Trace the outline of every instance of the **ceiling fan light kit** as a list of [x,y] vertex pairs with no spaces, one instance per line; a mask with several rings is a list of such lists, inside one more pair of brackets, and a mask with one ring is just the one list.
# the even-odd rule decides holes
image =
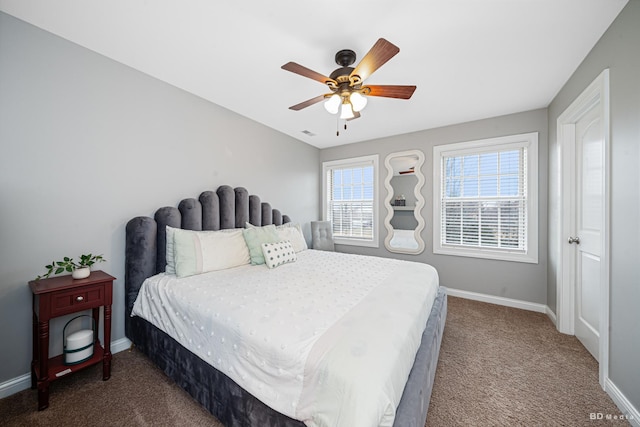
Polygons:
[[342,119],[346,120],[355,118],[354,112],[352,106],[349,101],[345,98],[342,104],[341,112],[340,115],[340,119]]
[[349,99],[354,111],[358,112],[362,111],[367,104],[367,98],[364,96],[359,92],[352,92],[350,95]]
[[391,85],[373,85],[363,86],[364,80],[399,52],[399,48],[381,37],[369,51],[355,68],[350,66],[356,61],[355,51],[348,49],[341,50],[335,54],[335,61],[340,67],[332,72],[329,77],[323,75],[291,61],[280,68],[317,81],[326,85],[332,93],[318,96],[288,108],[297,111],[324,100],[324,108],[331,114],[340,114],[339,119],[350,120],[360,117],[360,112],[367,106],[367,96],[372,96],[402,99],[410,99],[417,86]]
[[337,94],[333,94],[327,98],[324,104],[325,109],[331,114],[337,114],[339,110],[342,103],[341,97]]

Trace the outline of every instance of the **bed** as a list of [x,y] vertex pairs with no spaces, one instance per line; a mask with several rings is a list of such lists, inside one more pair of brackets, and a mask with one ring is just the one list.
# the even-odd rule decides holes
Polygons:
[[[167,240],[171,243],[173,230],[228,230],[292,225],[291,219],[244,189],[221,186],[215,191],[203,192],[198,199],[185,199],[176,207],[159,208],[154,217],[135,217],[126,226],[126,303],[125,326],[127,337],[163,371],[227,426],[381,425],[424,426],[446,315],[446,294],[437,284],[437,273],[428,265],[396,260],[308,250],[296,252],[295,261],[270,269],[263,265],[247,265],[182,277],[167,273]],[[407,324],[406,332],[393,338],[393,342],[380,342],[389,324],[388,317],[404,310],[385,310],[383,303],[409,282],[429,303],[414,303],[415,314],[408,308],[402,317]],[[360,268],[356,283],[341,292],[354,294],[353,300],[341,297],[333,302],[330,286],[340,280],[328,266],[340,264]],[[370,369],[364,364],[358,374],[360,352],[385,346],[395,349],[380,362],[399,366],[398,370]],[[276,300],[283,300],[299,318],[287,325],[286,316],[277,317],[278,309],[259,311]],[[373,381],[372,377],[383,377],[389,392],[379,399],[374,386],[357,389],[359,383]],[[338,365],[343,365],[361,380],[345,382]],[[348,394],[354,401],[333,415],[324,410],[348,401]],[[265,319],[291,327],[291,333],[271,327]],[[341,336],[349,328],[353,336],[344,335],[342,347],[327,337]],[[176,325],[182,325],[200,335],[192,338],[184,335]],[[298,287],[285,285],[287,277],[297,277]],[[377,311],[380,315],[363,320],[362,313]],[[430,288],[419,284],[427,277],[436,284]],[[367,404],[382,398],[382,410]],[[220,333],[223,322],[237,329]],[[328,311],[322,317],[313,315],[323,307]],[[258,320],[259,326],[247,325],[252,316]],[[252,355],[271,352],[275,359]],[[204,313],[191,312],[194,305],[200,305]],[[295,350],[296,358],[288,356],[284,348]],[[351,406],[359,406],[361,412],[347,413]],[[170,303],[182,302],[183,306],[164,308]],[[219,300],[226,301],[226,308],[214,306]],[[400,303],[410,306],[413,296]],[[164,310],[173,318],[161,318]],[[311,305],[304,303],[311,298],[317,299]],[[256,348],[266,342],[266,351]],[[211,342],[200,341],[206,336],[212,338]],[[241,355],[232,363],[234,352]],[[319,397],[328,394],[326,401]]]

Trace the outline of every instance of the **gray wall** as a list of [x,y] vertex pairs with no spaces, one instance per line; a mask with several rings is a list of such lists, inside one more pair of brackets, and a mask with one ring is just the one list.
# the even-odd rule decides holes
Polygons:
[[[448,287],[542,304],[546,304],[547,258],[547,223],[546,219],[547,205],[547,109],[531,111],[424,131],[321,150],[321,161],[326,161],[379,153],[382,169],[386,155],[391,153],[419,148],[426,156],[422,171],[427,179],[422,193],[427,202],[422,211],[426,224],[422,236],[426,244],[425,252],[418,255],[395,254],[387,251],[382,242],[386,234],[383,221],[379,220],[380,248],[368,248],[340,245],[336,248],[340,251],[391,257],[429,263],[438,269],[441,284]],[[433,198],[432,179],[433,146],[437,145],[538,131],[539,143],[539,264],[532,264],[433,254],[432,237],[432,202]],[[380,197],[380,217],[386,214],[382,201],[385,189],[383,183],[387,171],[379,173]]]
[[[640,241],[640,17],[640,0],[631,0],[549,106],[550,170],[555,171],[559,162],[557,144],[557,118],[590,83],[606,68],[610,68],[610,101],[611,197],[610,216],[611,220],[610,241],[610,344],[609,377],[636,408],[640,408],[640,308],[640,269],[638,245]],[[550,264],[548,280],[548,305],[556,312],[556,264],[561,236],[556,232],[559,228],[558,207],[560,203],[558,190],[559,176],[555,172],[550,178],[549,202],[550,234]]]
[[[31,295],[26,282],[44,272],[43,266],[54,259],[90,252],[104,254],[108,262],[98,266],[116,277],[113,314],[113,340],[124,338],[124,226],[131,217],[151,214],[160,206],[175,206],[183,197],[197,197],[203,190],[214,190],[220,185],[243,186],[303,224],[309,238],[309,220],[316,220],[320,210],[317,190],[320,179],[319,150],[206,101],[6,15],[0,14],[0,219],[0,383],[28,373],[31,359]],[[52,326],[52,350],[62,352],[60,318]]]

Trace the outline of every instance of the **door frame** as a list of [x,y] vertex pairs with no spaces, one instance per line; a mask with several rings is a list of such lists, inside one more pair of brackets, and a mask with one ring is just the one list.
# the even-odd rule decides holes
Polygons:
[[600,109],[600,115],[603,121],[604,144],[603,163],[603,220],[601,238],[601,254],[600,307],[599,320],[600,324],[599,337],[599,383],[604,390],[608,378],[609,342],[610,250],[610,123],[609,100],[609,69],[605,69],[572,103],[557,119],[557,138],[560,154],[560,258],[556,275],[557,291],[557,328],[561,333],[575,335],[575,280],[576,252],[573,245],[567,244],[567,239],[575,232],[576,218],[575,176],[576,176],[575,124],[588,111],[595,106]]

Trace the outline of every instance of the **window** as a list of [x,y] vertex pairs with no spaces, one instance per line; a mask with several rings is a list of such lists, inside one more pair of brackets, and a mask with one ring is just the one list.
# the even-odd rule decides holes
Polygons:
[[534,263],[538,263],[537,244],[537,162],[537,132],[497,138],[438,146],[434,146],[434,253]]
[[378,212],[378,155],[368,156],[327,162],[323,162],[323,200],[323,218],[332,222],[334,239],[336,243],[341,244],[378,247],[378,228],[377,224]]

